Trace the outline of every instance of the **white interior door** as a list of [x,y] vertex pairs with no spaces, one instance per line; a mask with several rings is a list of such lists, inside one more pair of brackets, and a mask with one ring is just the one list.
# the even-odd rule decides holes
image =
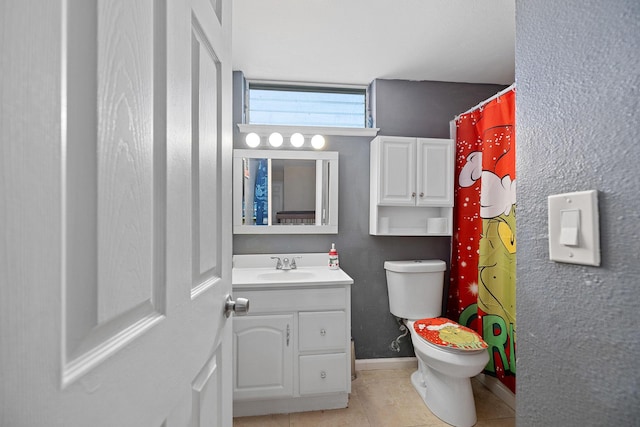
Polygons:
[[0,136],[0,426],[231,426],[231,323],[224,315],[224,300],[231,290],[231,48],[231,0],[32,0],[0,2],[1,87]]

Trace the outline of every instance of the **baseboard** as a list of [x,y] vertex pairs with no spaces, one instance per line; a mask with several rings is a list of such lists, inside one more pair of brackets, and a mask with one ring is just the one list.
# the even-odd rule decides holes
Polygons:
[[402,357],[398,358],[388,358],[366,359],[356,359],[355,366],[356,371],[391,369],[417,369],[417,361],[416,357]]
[[481,373],[475,377],[479,381],[508,406],[515,411],[516,409],[516,396],[510,389],[497,379],[491,376],[487,375]]

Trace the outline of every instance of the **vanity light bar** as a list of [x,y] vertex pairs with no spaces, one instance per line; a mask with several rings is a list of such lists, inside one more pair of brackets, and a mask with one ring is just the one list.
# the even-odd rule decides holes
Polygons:
[[[255,148],[261,144],[261,136],[254,132],[250,132],[245,137],[245,142],[248,147]],[[284,137],[278,132],[272,132],[268,138],[268,142],[271,147],[277,148],[283,145]],[[305,143],[305,139],[304,135],[298,132],[291,134],[290,141],[291,146],[298,148],[302,147]],[[322,135],[316,134],[311,139],[311,146],[316,149],[322,149],[325,145],[325,140]]]

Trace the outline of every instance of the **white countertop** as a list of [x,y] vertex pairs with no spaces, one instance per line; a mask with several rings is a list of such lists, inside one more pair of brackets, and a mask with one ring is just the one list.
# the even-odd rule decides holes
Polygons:
[[[346,285],[354,283],[353,279],[341,269],[335,270],[328,269],[328,253],[290,253],[288,254],[271,254],[237,255],[233,256],[232,286],[253,287],[280,285],[285,286]],[[297,268],[289,270],[279,270],[275,268],[277,260],[270,259],[275,256],[283,258],[295,259]]]

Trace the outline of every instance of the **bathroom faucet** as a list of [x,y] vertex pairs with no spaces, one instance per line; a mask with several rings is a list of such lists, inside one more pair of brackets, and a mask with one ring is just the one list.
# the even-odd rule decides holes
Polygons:
[[271,259],[277,259],[276,268],[278,270],[283,270],[287,271],[288,270],[297,269],[297,266],[295,260],[297,258],[299,259],[303,257],[299,256],[295,256],[291,258],[293,259],[285,258],[287,257],[281,259],[280,257],[274,256],[275,257],[271,257]]

